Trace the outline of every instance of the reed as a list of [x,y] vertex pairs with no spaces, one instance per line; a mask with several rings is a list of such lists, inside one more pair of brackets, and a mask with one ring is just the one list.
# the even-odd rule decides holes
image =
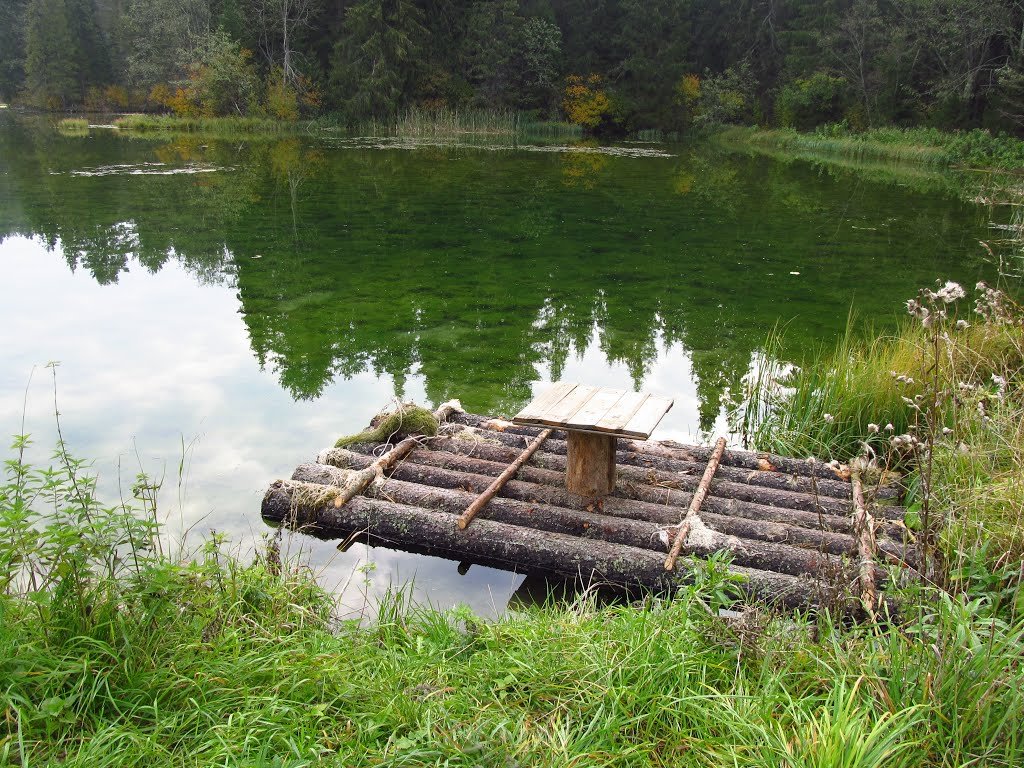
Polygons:
[[137,133],[197,133],[216,136],[228,136],[258,133],[283,134],[305,130],[305,124],[258,117],[186,117],[170,115],[132,114],[115,119],[114,124],[119,130]]

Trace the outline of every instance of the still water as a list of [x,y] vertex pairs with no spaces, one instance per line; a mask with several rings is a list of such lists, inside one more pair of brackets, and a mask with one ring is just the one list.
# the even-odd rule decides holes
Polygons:
[[[728,405],[742,400],[742,383],[773,327],[785,328],[784,354],[794,361],[842,333],[851,308],[879,329],[894,323],[903,300],[936,279],[993,279],[996,270],[980,245],[996,212],[978,206],[951,178],[877,169],[868,174],[726,152],[708,145],[433,146],[315,136],[226,141],[192,138],[137,139],[94,128],[88,137],[63,137],[43,121],[0,115],[0,431],[33,434],[37,458],[46,459],[55,442],[54,396],[65,438],[76,455],[91,458],[109,499],[126,492],[140,469],[164,479],[159,502],[170,532],[198,537],[214,529],[247,551],[265,532],[258,508],[265,487],[343,435],[356,431],[397,397],[433,405],[455,397],[473,412],[510,415],[553,379],[652,390],[677,400],[655,436],[690,441],[728,432]],[[464,602],[485,616],[502,612],[523,576],[475,566],[463,577],[449,561],[356,545],[340,554],[330,542],[291,540],[356,615],[390,586],[405,584],[416,601],[442,607]]]

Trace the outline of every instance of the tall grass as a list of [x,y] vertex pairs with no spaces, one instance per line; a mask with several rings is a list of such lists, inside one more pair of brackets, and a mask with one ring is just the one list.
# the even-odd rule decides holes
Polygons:
[[89,123],[87,119],[81,118],[63,118],[57,124],[57,131],[63,135],[79,137],[88,135],[89,131]]
[[113,123],[119,130],[140,133],[198,133],[219,136],[228,136],[255,133],[291,133],[305,128],[304,124],[259,117],[187,117],[171,115],[133,114],[117,118]]
[[413,139],[479,141],[513,143],[527,139],[542,140],[561,140],[580,137],[583,133],[581,127],[565,123],[528,120],[518,111],[497,109],[483,110],[462,110],[446,108],[428,109],[413,107],[402,112],[393,120],[363,122],[352,131],[355,135],[375,137],[393,137],[401,139]]
[[843,125],[822,126],[813,132],[803,133],[790,128],[766,129],[730,128],[720,134],[725,141],[813,156],[837,157],[855,161],[882,161],[912,164],[938,168],[951,167],[988,168],[1018,171],[1024,166],[1024,141],[1008,136],[992,134],[983,130],[952,132],[929,128],[906,128],[888,127],[854,131]]

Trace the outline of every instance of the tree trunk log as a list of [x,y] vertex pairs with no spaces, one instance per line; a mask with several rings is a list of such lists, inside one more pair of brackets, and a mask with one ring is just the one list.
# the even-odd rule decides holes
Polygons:
[[[856,555],[858,542],[851,534],[853,527],[851,518],[833,518],[733,501],[707,498],[702,506],[702,517],[706,524],[720,533],[747,539],[797,546],[833,555]],[[568,509],[594,511],[606,517],[646,521],[664,528],[676,525],[689,502],[666,504],[664,494],[660,492],[654,502],[610,496],[595,504],[562,488],[520,480],[509,480],[498,497]],[[428,487],[455,489],[479,494],[492,482],[492,476],[416,463],[420,451],[414,451],[408,460],[396,466],[390,478],[416,484],[427,494]],[[337,482],[321,470],[325,464],[346,469],[360,469],[372,458],[343,449],[334,449],[321,455],[321,464],[301,465],[293,479],[332,484]],[[886,550],[893,561],[915,563],[915,553],[905,551],[900,543],[888,540],[880,543],[880,549]],[[818,528],[820,523],[835,522],[839,531]]]
[[[851,495],[851,485],[849,481],[797,475],[781,471],[769,471],[727,466],[723,464],[715,474],[718,479],[784,490],[815,494],[849,500]],[[677,472],[700,476],[706,463],[682,458],[680,450],[665,448],[654,441],[641,441],[619,438],[616,459],[619,464]],[[568,441],[549,437],[542,451],[533,460],[534,465],[555,469],[562,469]],[[475,435],[514,448],[523,447],[525,435],[461,425]],[[898,491],[894,488],[880,488],[876,498],[895,499]]]
[[[457,529],[455,515],[358,496],[341,508],[334,507],[333,502],[312,508],[293,502],[293,494],[306,484],[277,480],[267,492],[262,503],[263,516],[269,520],[286,522],[293,527],[310,527],[315,532],[359,531],[372,538],[398,548],[442,554],[504,568],[539,571],[580,580],[587,584],[606,583],[624,587],[668,591],[692,581],[693,561],[685,561],[682,569],[669,573],[662,568],[663,556],[654,551],[521,527],[481,518],[464,532]],[[776,604],[792,609],[814,607],[816,595],[806,580],[787,575],[732,565],[730,570],[744,578],[737,585],[749,599]]]
[[[811,495],[726,481],[714,480],[711,486],[711,495],[803,511],[847,517],[852,514],[852,501]],[[516,450],[483,441],[461,440],[441,437],[430,441],[430,451],[421,452],[417,460],[426,463],[450,460],[450,454],[458,454],[476,461],[482,460],[502,468],[515,458]],[[614,493],[622,494],[629,485],[649,485],[693,493],[699,483],[699,477],[619,465],[618,470],[619,479]],[[563,472],[553,469],[536,482],[565,485]],[[520,472],[520,478],[531,479],[528,475],[546,471],[526,465]],[[353,444],[353,450],[368,450]],[[427,457],[427,453],[437,454],[434,458]]]
[[616,437],[576,431],[570,431],[568,435],[565,485],[570,492],[589,498],[600,498],[614,491],[616,478]]
[[[779,456],[767,453],[733,449],[727,451],[723,457],[722,464],[753,470],[778,471],[795,475],[828,479],[849,480],[849,469],[842,466],[836,467],[819,460],[799,459]],[[457,413],[450,418],[451,422],[488,429],[499,427],[508,433],[535,436],[541,429],[468,413]],[[713,449],[706,447],[684,445],[669,439],[652,444],[670,451],[683,461],[706,463]],[[552,437],[565,440],[565,432],[558,430]],[[631,441],[638,445],[651,445],[650,442]]]
[[698,515],[702,504],[707,494],[712,481],[719,466],[726,443],[725,438],[719,438],[716,444],[715,450],[710,459],[685,515],[676,533],[669,555],[664,564],[665,570],[672,571],[676,561],[681,551],[685,540],[695,523],[699,521]]
[[[537,503],[529,503],[500,497],[492,499],[480,518],[550,532],[598,540],[665,553],[672,538],[677,535],[678,525],[667,526]],[[813,550],[759,540],[743,539],[701,526],[694,536],[687,539],[682,549],[684,554],[705,557],[721,551],[729,551],[736,565],[799,576],[833,572],[836,568],[835,556]],[[369,497],[446,513],[456,513],[475,497],[471,492],[433,487],[427,488],[416,483],[381,478],[368,485],[365,493]],[[353,471],[328,466],[307,464],[296,468],[292,480],[335,486],[346,484]],[[884,579],[884,572],[878,568],[876,577]]]

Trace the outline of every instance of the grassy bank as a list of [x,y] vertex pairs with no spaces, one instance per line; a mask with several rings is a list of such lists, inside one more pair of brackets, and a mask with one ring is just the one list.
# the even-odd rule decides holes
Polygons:
[[842,126],[824,126],[813,132],[804,133],[791,129],[730,128],[720,133],[720,139],[729,144],[817,157],[831,157],[860,162],[875,161],[915,164],[938,168],[952,167],[1017,171],[1024,167],[1024,141],[1009,136],[995,136],[982,130],[952,132],[926,128],[877,128],[859,132],[852,131]]
[[169,115],[132,114],[118,118],[114,123],[122,131],[139,134],[161,134],[190,133],[222,137],[248,135],[324,132],[355,136],[434,140],[454,140],[470,138],[493,141],[511,141],[578,138],[582,135],[580,127],[564,123],[535,121],[524,118],[520,113],[506,110],[427,110],[411,108],[391,120],[366,122],[356,126],[346,126],[329,117],[311,121],[290,122],[267,118],[245,117],[192,118]]
[[[906,330],[886,340],[861,344],[851,337],[838,349],[785,378],[767,371],[753,384],[761,395],[749,422],[763,446],[853,454],[867,442],[879,459],[911,470],[912,502],[926,519],[910,534],[937,545],[931,583],[902,592],[906,612],[898,624],[848,626],[822,616],[777,615],[760,606],[737,606],[721,562],[712,561],[689,587],[671,598],[606,608],[583,598],[484,623],[463,609],[442,613],[409,607],[400,597],[388,598],[371,626],[339,621],[333,600],[301,565],[283,561],[275,539],[253,560],[234,558],[216,537],[187,556],[170,554],[156,524],[156,486],[144,476],[135,481],[133,506],[100,503],[83,466],[59,446],[51,470],[26,464],[26,438],[16,438],[0,489],[0,765],[511,766],[1015,766],[1024,761],[1024,609],[1020,588],[1024,414],[1022,312],[1003,295],[980,289],[976,314],[952,286],[919,294]],[[904,434],[871,425],[900,415]],[[744,608],[741,619],[723,618],[718,608]]]

